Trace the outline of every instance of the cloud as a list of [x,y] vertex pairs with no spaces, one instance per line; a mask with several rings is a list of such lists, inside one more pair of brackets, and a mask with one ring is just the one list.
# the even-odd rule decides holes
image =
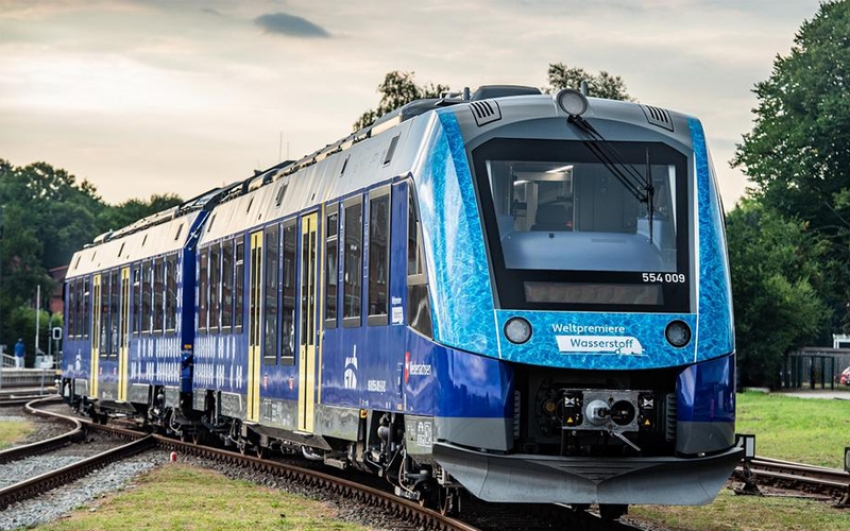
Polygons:
[[206,7],[201,9],[201,12],[212,15],[219,16],[224,16],[220,12],[212,8]]
[[331,37],[330,33],[320,26],[309,21],[301,17],[281,12],[276,13],[265,14],[254,19],[254,23],[268,33],[297,37],[310,38],[326,38]]

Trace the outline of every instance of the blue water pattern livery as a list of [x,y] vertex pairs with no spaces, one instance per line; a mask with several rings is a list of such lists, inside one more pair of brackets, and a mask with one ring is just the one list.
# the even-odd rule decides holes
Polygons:
[[703,129],[699,120],[691,118],[689,122],[694,152],[698,199],[699,278],[698,321],[696,332],[696,340],[698,347],[694,361],[700,361],[731,353],[734,349],[734,340],[730,277],[728,259],[724,242],[722,209],[718,198],[717,187],[710,166]]
[[423,238],[429,258],[427,272],[432,300],[433,338],[439,343],[472,352],[496,356],[498,347],[493,312],[494,304],[483,235],[470,169],[461,132],[454,113],[447,109],[438,112],[438,119],[432,129],[427,158],[422,168],[414,177],[419,204]]

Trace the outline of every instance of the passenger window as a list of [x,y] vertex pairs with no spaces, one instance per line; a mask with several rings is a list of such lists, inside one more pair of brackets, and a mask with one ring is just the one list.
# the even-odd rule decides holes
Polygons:
[[151,260],[146,260],[142,266],[142,313],[141,332],[149,334],[151,330],[152,304],[151,300],[152,278],[153,267]]
[[296,272],[297,226],[295,222],[291,222],[283,228],[283,281],[282,314],[280,335],[281,351],[281,365],[294,365],[295,319],[296,297]]
[[325,252],[326,267],[325,268],[325,329],[331,329],[336,328],[338,315],[337,308],[338,293],[339,263],[338,233],[339,229],[339,216],[338,205],[334,205],[328,209],[326,217],[326,224],[325,231],[326,235]]
[[222,269],[221,322],[222,333],[230,333],[233,322],[233,250],[234,242],[231,240],[222,244]]
[[133,325],[133,334],[138,336],[141,326],[142,304],[142,298],[141,265],[140,263],[133,267],[132,273],[134,300],[134,307],[133,305],[134,312],[133,317],[134,321]]
[[117,357],[118,350],[119,332],[119,271],[115,270],[110,273],[110,286],[109,309],[109,353],[111,357]]
[[171,255],[166,260],[166,321],[165,326],[167,331],[173,332],[176,328],[177,292],[177,278],[178,274],[177,267],[177,255]]
[[220,244],[215,244],[210,247],[209,256],[209,288],[208,311],[209,315],[208,328],[211,333],[217,333],[219,329],[219,323],[221,310],[220,301],[220,272],[221,268],[220,255]]
[[343,271],[344,277],[343,310],[344,326],[353,327],[361,326],[361,297],[363,270],[362,265],[362,200],[358,198],[356,203],[347,204],[344,209],[344,256]]
[[386,325],[388,321],[389,255],[389,225],[390,203],[389,188],[373,194],[370,200],[369,249],[369,271],[368,276],[369,318],[369,325]]
[[155,260],[154,275],[154,281],[152,303],[153,320],[154,324],[153,329],[154,333],[160,333],[163,331],[164,291],[164,261],[162,257]]
[[86,276],[83,280],[83,329],[82,333],[84,338],[89,338],[90,320],[91,315],[89,299],[90,295],[89,279]]
[[422,246],[421,229],[417,213],[416,203],[412,186],[409,189],[408,214],[408,312],[408,322],[409,326],[427,337],[432,337],[432,324],[428,288],[425,273]]
[[66,299],[68,303],[65,308],[65,321],[69,336],[73,339],[76,335],[76,329],[75,331],[76,319],[75,314],[77,310],[76,301],[76,291],[77,281],[71,281],[66,284],[67,294]]
[[279,264],[280,257],[279,242],[279,236],[280,226],[276,224],[266,228],[264,235],[265,258],[264,269],[264,292],[263,319],[264,323],[263,352],[264,364],[269,365],[277,365],[278,327],[278,308]]
[[241,331],[243,323],[244,285],[244,241],[241,235],[236,238],[234,251],[235,255],[234,259],[235,267],[234,302],[234,326],[237,331]]
[[206,331],[207,327],[207,315],[208,267],[208,260],[207,249],[203,249],[199,251],[200,256],[199,263],[198,286],[198,327],[199,331]]

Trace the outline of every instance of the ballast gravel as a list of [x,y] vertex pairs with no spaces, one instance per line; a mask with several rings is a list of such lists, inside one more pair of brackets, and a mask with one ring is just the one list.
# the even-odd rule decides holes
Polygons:
[[[12,505],[0,513],[0,530],[4,531],[34,526],[54,520],[95,499],[111,492],[122,489],[136,477],[167,461],[169,453],[161,451],[151,451],[110,465],[75,482],[51,491],[36,498]],[[0,468],[6,468],[8,464]]]

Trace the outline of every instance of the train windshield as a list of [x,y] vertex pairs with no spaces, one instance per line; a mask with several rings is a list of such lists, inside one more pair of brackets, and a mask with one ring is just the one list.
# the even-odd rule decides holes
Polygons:
[[[642,187],[629,186],[612,166],[601,161],[583,141],[505,140],[497,138],[474,151],[477,180],[502,307],[591,309],[598,306],[623,309],[643,307],[649,311],[687,310],[687,261],[686,169],[684,156],[661,143],[611,143],[633,174],[641,176]],[[649,174],[652,186],[652,201],[645,194]]]

